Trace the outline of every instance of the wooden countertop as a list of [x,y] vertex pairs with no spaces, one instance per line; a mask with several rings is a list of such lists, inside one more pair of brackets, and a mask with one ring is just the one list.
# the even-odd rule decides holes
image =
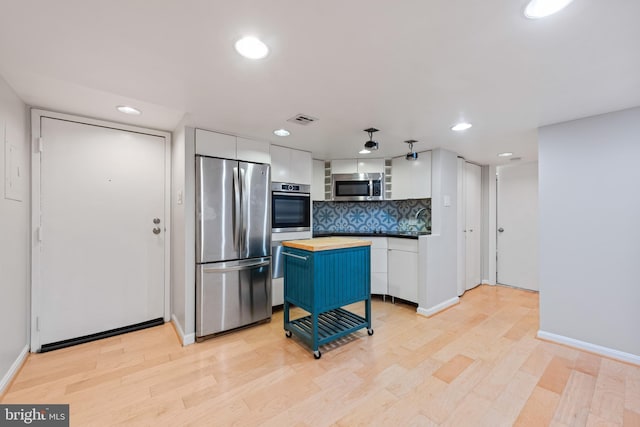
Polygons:
[[299,240],[283,241],[282,246],[289,247],[310,251],[321,251],[346,248],[364,246],[370,246],[371,242],[370,241],[346,237],[323,237],[317,238]]

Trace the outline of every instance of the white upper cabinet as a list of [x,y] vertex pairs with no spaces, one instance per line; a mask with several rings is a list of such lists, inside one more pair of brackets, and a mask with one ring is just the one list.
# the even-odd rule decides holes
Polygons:
[[240,160],[258,163],[270,163],[270,158],[269,143],[261,141],[248,139],[234,136],[200,129],[195,129],[195,153],[208,156]]
[[404,156],[398,157],[392,159],[392,179],[391,181],[392,199],[396,200],[409,199],[431,198],[431,150],[424,152],[420,152],[417,160],[413,161],[406,160]]
[[195,129],[195,153],[208,156],[232,159],[236,159],[236,136],[230,135],[198,129]]
[[384,173],[385,169],[385,159],[357,159],[357,173]]
[[331,160],[331,174],[352,174],[358,172],[358,165],[356,159],[348,159],[344,160]]
[[271,145],[270,149],[272,172],[272,181],[279,182],[289,182],[289,173],[290,153],[290,149],[281,146]]
[[312,200],[317,201],[325,201],[325,163],[323,160],[319,160],[313,159],[313,178],[311,186],[311,194]]
[[275,145],[271,145],[270,153],[271,155],[272,177],[272,181],[279,182],[286,182],[310,185],[312,184],[312,162],[311,153],[306,151],[292,149]]
[[266,142],[237,137],[237,143],[236,147],[237,155],[236,159],[240,160],[258,163],[264,163],[268,164],[271,162],[270,149],[270,144]]
[[306,151],[291,149],[290,166],[290,182],[311,185],[312,183],[312,160],[311,153]]
[[331,161],[331,174],[343,174],[366,173],[384,173],[385,167],[385,163],[384,159],[340,159]]

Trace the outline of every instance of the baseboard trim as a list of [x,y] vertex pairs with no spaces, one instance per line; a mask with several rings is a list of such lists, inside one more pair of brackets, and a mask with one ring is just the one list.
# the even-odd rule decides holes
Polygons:
[[421,307],[417,307],[417,313],[426,317],[430,317],[455,305],[459,303],[459,297],[455,296],[457,297],[452,298],[434,306],[426,309]]
[[29,352],[29,346],[25,344],[25,346],[20,353],[16,359],[12,364],[7,372],[2,378],[0,382],[0,397],[4,393],[6,388],[11,384],[11,382],[24,363]]
[[640,355],[636,355],[583,341],[552,333],[540,330],[536,333],[538,338],[544,340],[564,345],[614,359],[624,362],[636,365],[640,365]]
[[496,284],[494,283],[492,283],[488,280],[482,280],[481,283],[483,285],[490,285],[492,286]]
[[173,326],[181,341],[183,346],[191,345],[195,343],[195,333],[187,334],[185,335],[184,331],[183,331],[181,326],[174,314],[172,314],[171,318]]

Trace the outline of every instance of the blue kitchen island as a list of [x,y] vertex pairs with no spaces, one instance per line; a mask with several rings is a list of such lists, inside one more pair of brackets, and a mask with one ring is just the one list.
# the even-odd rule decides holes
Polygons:
[[[341,237],[325,237],[318,238],[283,242],[284,268],[284,327],[287,338],[295,334],[310,346],[316,359],[321,358],[320,346],[366,327],[369,335],[373,334],[371,318],[370,269],[370,241]],[[365,303],[365,317],[360,316],[342,307],[361,301]],[[292,304],[310,313],[306,316],[291,320],[290,311]]]

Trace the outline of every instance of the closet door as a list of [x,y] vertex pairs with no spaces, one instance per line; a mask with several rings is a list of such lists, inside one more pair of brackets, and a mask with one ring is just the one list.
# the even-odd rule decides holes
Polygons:
[[465,229],[465,289],[468,290],[480,284],[481,280],[481,191],[481,167],[471,163],[465,162],[464,171]]

